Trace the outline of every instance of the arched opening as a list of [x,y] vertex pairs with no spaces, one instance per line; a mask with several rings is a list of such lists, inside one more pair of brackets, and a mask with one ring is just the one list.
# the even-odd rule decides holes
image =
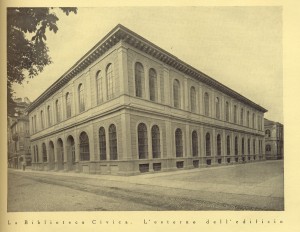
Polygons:
[[157,101],[157,76],[156,72],[152,67],[149,71],[149,86],[150,100],[153,101]]
[[61,138],[59,138],[57,142],[57,169],[60,170],[64,168],[64,155],[63,142]]
[[208,132],[206,135],[206,144],[205,142],[206,146],[206,156],[211,156],[211,142],[210,135]]
[[181,129],[177,128],[175,132],[175,139],[176,153],[176,157],[183,157],[183,146],[182,133]]
[[89,139],[87,134],[85,133],[87,132],[82,132],[79,137],[80,145],[80,160],[83,161],[88,161],[90,160],[89,143]]
[[48,161],[49,165],[48,164],[49,168],[49,169],[53,169],[54,167],[55,158],[54,155],[54,144],[51,140],[49,143],[49,163]]
[[147,129],[146,125],[144,123],[140,123],[138,126],[138,149],[139,159],[147,159],[148,157],[148,144]]
[[193,131],[192,134],[192,153],[193,157],[194,157],[198,156],[198,136],[196,131]]
[[70,169],[72,169],[72,167],[75,163],[76,162],[75,147],[75,142],[73,136],[69,135],[71,136],[68,136],[67,141],[67,162]]
[[106,148],[106,138],[105,131],[104,127],[100,127],[99,132],[99,142],[100,160],[105,160],[107,159]]
[[116,126],[113,124],[112,123],[109,127],[109,140],[110,156],[110,160],[118,160],[118,156],[117,141],[117,137]]
[[42,146],[43,162],[44,163],[46,163],[48,161],[47,158],[47,151],[45,143],[43,143]]
[[160,156],[160,134],[159,127],[156,125],[155,124],[152,128],[151,132],[152,138],[152,157],[155,158],[160,158],[161,154]]

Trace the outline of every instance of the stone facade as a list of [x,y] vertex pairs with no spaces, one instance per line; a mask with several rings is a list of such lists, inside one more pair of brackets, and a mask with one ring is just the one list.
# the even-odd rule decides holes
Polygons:
[[9,114],[7,123],[8,127],[7,135],[8,141],[8,167],[19,169],[23,168],[21,163],[26,162],[27,167],[31,165],[31,156],[29,126],[29,121],[28,116],[24,112],[25,108],[29,106],[30,102],[28,98],[24,98],[24,101],[20,98],[17,99],[15,99],[15,112],[14,116],[10,115]]
[[117,25],[113,30],[29,106],[28,110],[29,114],[32,149],[33,168],[37,170],[60,170],[99,174],[111,174],[130,175],[145,172],[163,171],[256,161],[265,159],[263,152],[264,142],[263,120],[265,109],[197,70],[121,25]]
[[264,119],[265,131],[265,149],[266,159],[283,159],[284,155],[284,151],[283,147],[284,141],[283,124],[276,122],[266,119]]

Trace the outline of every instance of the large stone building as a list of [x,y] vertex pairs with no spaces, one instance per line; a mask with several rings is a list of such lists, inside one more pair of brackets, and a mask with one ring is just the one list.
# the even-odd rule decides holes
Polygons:
[[264,119],[265,137],[265,153],[266,159],[283,159],[284,155],[283,143],[284,139],[283,126],[281,123],[272,121],[267,119]]
[[28,115],[26,115],[24,111],[28,107],[30,103],[29,99],[25,97],[23,102],[21,98],[15,99],[15,115],[8,115],[7,127],[8,149],[8,167],[15,168],[22,168],[22,162],[26,162],[27,166],[31,166],[31,156],[29,126],[29,122]]
[[248,162],[263,160],[264,134],[263,126],[265,109],[194,68],[167,52],[121,25],[118,25],[110,32],[29,106],[30,125],[33,160],[33,168],[37,170],[72,170],[86,173],[109,174],[123,174],[128,175],[149,172],[194,168],[205,166]]

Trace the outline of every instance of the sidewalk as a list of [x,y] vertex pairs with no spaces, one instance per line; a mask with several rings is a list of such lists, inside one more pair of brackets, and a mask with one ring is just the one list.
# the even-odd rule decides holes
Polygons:
[[[224,193],[255,196],[279,198],[283,198],[284,193],[283,188],[283,173],[274,177],[270,177],[265,182],[249,184],[242,183],[238,184],[228,184],[195,182],[188,179],[189,174],[196,175],[198,174],[202,176],[211,172],[214,172],[214,170],[227,169],[226,171],[231,172],[235,170],[235,168],[242,168],[243,165],[262,165],[275,162],[283,162],[281,161],[263,161],[265,162],[254,163],[250,163],[235,165],[215,167],[186,170],[181,170],[170,172],[165,172],[132,176],[124,176],[102,175],[95,175],[71,172],[38,171],[34,171],[27,169],[24,173],[29,173],[43,175],[55,175],[72,177],[73,176],[84,178],[98,179],[108,181],[123,182],[142,185],[152,186],[156,186],[179,189],[199,191]],[[177,175],[183,175],[184,173],[187,177],[184,181],[175,179]],[[24,172],[21,170],[9,169],[9,171],[16,172]]]

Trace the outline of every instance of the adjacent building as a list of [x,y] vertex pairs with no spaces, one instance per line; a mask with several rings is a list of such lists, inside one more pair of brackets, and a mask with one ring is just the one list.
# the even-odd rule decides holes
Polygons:
[[29,122],[28,115],[25,114],[25,109],[29,106],[30,102],[28,98],[24,97],[24,101],[20,98],[15,99],[15,113],[13,116],[9,114],[7,123],[8,127],[7,133],[8,139],[8,167],[19,169],[23,168],[21,163],[26,162],[27,167],[31,165],[31,155],[29,127]]
[[265,151],[266,159],[283,159],[284,155],[283,143],[284,139],[283,125],[281,123],[272,121],[267,119],[264,119],[265,131]]
[[154,172],[249,162],[264,160],[264,114],[267,110],[215,80],[123,26],[119,24],[75,64],[30,105],[27,110],[29,114],[31,147],[33,170],[60,170],[99,174],[113,174],[130,175],[145,172]]

